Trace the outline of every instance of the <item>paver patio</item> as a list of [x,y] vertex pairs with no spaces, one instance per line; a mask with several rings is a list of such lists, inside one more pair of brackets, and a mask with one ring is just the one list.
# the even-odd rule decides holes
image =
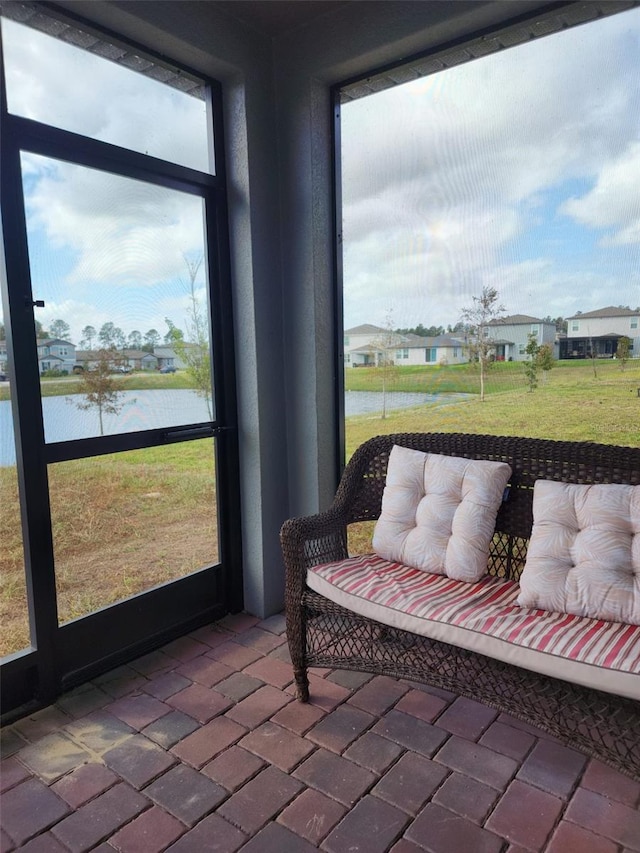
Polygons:
[[314,670],[311,679],[311,702],[304,706],[295,700],[282,615],[261,621],[242,613],[205,628],[66,694],[56,704],[2,729],[2,791],[0,853],[20,850],[29,853],[114,853],[233,853],[301,853],[318,848],[331,853],[416,853],[426,850],[436,853],[629,853],[640,850],[640,784],[556,742],[553,738],[479,703],[400,680],[342,671]]

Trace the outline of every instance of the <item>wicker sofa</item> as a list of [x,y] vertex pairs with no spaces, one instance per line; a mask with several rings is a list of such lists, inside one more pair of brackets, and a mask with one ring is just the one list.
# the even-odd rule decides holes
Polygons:
[[[488,564],[486,583],[516,587],[524,566],[533,523],[533,485],[538,479],[580,484],[640,484],[640,449],[585,443],[484,435],[420,433],[379,436],[364,443],[349,461],[330,509],[315,516],[288,520],[282,527],[281,540],[286,571],[286,610],[288,639],[299,700],[309,701],[307,667],[326,667],[358,670],[410,679],[475,699],[548,732],[566,744],[599,759],[634,778],[640,779],[640,626],[608,625],[625,632],[626,653],[637,662],[624,674],[624,691],[615,690],[615,680],[602,689],[599,677],[609,675],[601,668],[591,666],[586,666],[591,682],[559,666],[563,678],[557,678],[554,662],[541,671],[535,656],[524,661],[507,653],[496,654],[483,643],[483,629],[447,634],[452,626],[443,624],[444,636],[408,613],[384,606],[370,612],[351,591],[353,585],[333,586],[333,578],[350,577],[359,561],[348,553],[347,530],[351,524],[379,519],[389,456],[394,445],[424,452],[472,459],[507,462],[512,470],[507,498],[498,510]],[[531,609],[531,619],[556,619],[555,632],[559,615]],[[397,578],[399,590],[405,576],[396,565]],[[600,629],[602,623],[592,619],[588,630]],[[489,620],[499,625],[503,616]]]

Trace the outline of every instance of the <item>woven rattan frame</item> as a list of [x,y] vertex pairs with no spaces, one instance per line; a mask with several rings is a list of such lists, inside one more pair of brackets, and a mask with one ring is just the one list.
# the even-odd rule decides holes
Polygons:
[[609,483],[640,484],[640,449],[593,444],[512,437],[459,434],[423,433],[378,436],[364,443],[354,454],[345,470],[332,505],[326,512],[310,517],[287,520],[281,529],[281,540],[286,571],[286,601],[287,633],[299,700],[309,700],[307,667],[317,666],[356,670],[410,679],[476,699],[554,735],[564,743],[598,759],[640,781],[640,703],[528,671],[476,653],[383,625],[344,609],[306,586],[307,568],[347,557],[347,525],[379,518],[390,450],[395,444],[423,451],[472,458],[507,462],[513,470],[509,494],[498,514],[488,567],[491,575],[519,579],[532,526],[533,485],[538,478],[573,483]]

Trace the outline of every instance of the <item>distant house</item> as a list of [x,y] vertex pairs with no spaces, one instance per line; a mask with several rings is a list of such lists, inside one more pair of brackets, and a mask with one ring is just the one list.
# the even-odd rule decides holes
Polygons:
[[391,347],[399,346],[407,340],[406,336],[401,335],[384,328],[369,324],[364,324],[344,330],[344,358],[346,367],[375,366],[386,358],[393,358]]
[[51,370],[55,370],[71,374],[76,363],[76,348],[71,342],[60,339],[37,339],[37,350],[39,369],[41,375],[47,371]]
[[177,368],[177,356],[173,348],[166,346],[161,347],[154,347],[154,356],[156,357],[159,370],[166,367],[173,368]]
[[464,347],[464,342],[460,339],[447,335],[442,335],[434,337],[422,337],[409,334],[394,352],[394,362],[398,365],[416,365],[420,364],[443,365],[465,363],[468,359]]
[[7,373],[8,360],[7,347],[6,340],[0,340],[0,373]]
[[401,334],[370,324],[365,324],[344,330],[344,353],[345,367],[376,366],[385,358],[397,365],[450,364],[461,363],[467,361],[462,340],[445,335],[434,337],[421,337],[414,334]]
[[577,314],[566,319],[568,323],[566,337],[560,340],[560,358],[589,358],[593,356],[604,358],[615,356],[620,337],[628,337],[631,342],[631,356],[640,357],[640,311],[610,306],[601,309]]
[[159,367],[158,358],[155,354],[143,350],[127,349],[122,350],[122,358],[125,364],[135,370],[155,370]]
[[528,357],[526,353],[526,348],[530,334],[535,336],[539,345],[549,344],[553,349],[554,358],[558,357],[558,350],[556,342],[556,330],[555,323],[546,321],[528,315],[516,314],[490,321],[488,325],[488,336],[494,345],[495,357],[496,361],[526,361]]

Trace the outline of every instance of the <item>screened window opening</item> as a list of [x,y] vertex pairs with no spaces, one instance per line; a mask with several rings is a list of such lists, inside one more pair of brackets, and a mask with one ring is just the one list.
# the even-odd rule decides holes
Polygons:
[[[13,114],[202,171],[215,171],[210,151],[207,108],[202,83],[185,74],[161,66],[128,51],[123,47],[67,25],[60,33],[60,23],[51,21],[50,26],[57,38],[5,17],[2,22],[8,110]],[[84,108],[91,102],[95,103],[93,109]],[[115,101],[112,96],[113,91],[119,94]],[[79,49],[76,44],[83,44],[86,49]]]
[[[346,459],[361,442],[376,433],[447,431],[521,435],[639,446],[637,391],[640,384],[640,123],[640,9],[633,8],[569,28],[554,21],[501,43],[515,46],[497,50],[499,33],[414,62],[401,77],[415,79],[396,85],[397,74],[385,72],[343,86],[340,105],[341,289],[345,341],[344,366]],[[386,337],[393,340],[393,353],[408,345],[409,358],[355,371],[367,349]]]

